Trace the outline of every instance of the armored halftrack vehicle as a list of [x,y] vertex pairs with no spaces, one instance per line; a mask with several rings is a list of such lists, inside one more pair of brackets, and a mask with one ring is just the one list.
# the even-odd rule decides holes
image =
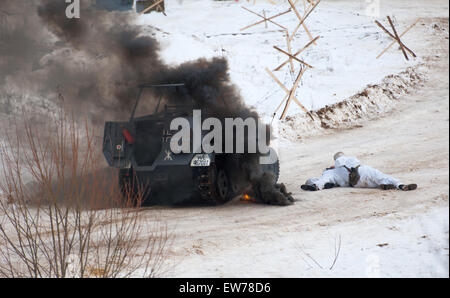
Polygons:
[[[176,154],[171,151],[170,144],[171,133],[170,124],[174,118],[183,117],[192,121],[192,117],[185,106],[166,106],[159,110],[160,100],[153,114],[140,117],[134,117],[136,112],[142,92],[146,88],[182,88],[183,84],[169,84],[165,85],[139,85],[139,94],[128,122],[106,122],[104,131],[103,152],[109,166],[119,168],[119,185],[121,190],[130,189],[134,191],[145,190],[144,204],[175,204],[187,202],[201,202],[209,204],[223,203],[240,194],[248,185],[242,185],[247,181],[243,154],[191,153],[182,153]],[[267,165],[262,165],[263,170],[273,173],[276,182],[279,172],[278,157],[275,163]]]

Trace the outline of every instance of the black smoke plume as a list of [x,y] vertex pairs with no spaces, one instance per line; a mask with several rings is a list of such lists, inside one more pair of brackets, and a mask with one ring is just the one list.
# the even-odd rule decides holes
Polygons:
[[[68,4],[63,0],[43,0],[37,1],[15,0],[0,0],[0,91],[12,90],[52,99],[55,103],[62,100],[78,117],[87,118],[95,125],[101,127],[106,120],[126,120],[130,113],[138,91],[137,86],[142,83],[185,83],[185,88],[163,91],[155,91],[154,98],[162,96],[167,104],[192,104],[194,108],[202,108],[202,115],[213,116],[222,119],[226,117],[258,117],[257,113],[246,106],[235,87],[230,83],[227,62],[225,58],[201,59],[176,66],[168,66],[161,61],[159,54],[160,48],[157,40],[142,33],[141,28],[133,23],[136,16],[131,13],[96,9],[95,0],[81,0],[80,19],[70,19],[64,14]],[[259,175],[257,158],[248,158],[249,179],[255,185],[269,178]],[[155,101],[142,101],[143,106],[151,107]],[[273,187],[267,193],[273,192],[277,188]]]

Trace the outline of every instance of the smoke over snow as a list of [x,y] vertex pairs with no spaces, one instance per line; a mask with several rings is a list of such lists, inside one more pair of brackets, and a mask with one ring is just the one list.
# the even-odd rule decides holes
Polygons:
[[[93,124],[100,127],[107,120],[126,120],[130,113],[138,92],[137,84],[146,83],[184,83],[186,87],[161,91],[152,98],[162,96],[164,101],[171,104],[190,104],[195,108],[202,109],[202,115],[213,116],[222,119],[226,117],[258,117],[256,112],[246,107],[236,88],[229,81],[227,60],[223,58],[201,59],[176,66],[165,65],[161,60],[159,54],[159,43],[153,38],[142,34],[139,26],[132,24],[137,15],[130,12],[106,11],[97,9],[94,0],[84,0],[81,4],[80,18],[68,19],[65,14],[67,3],[62,0],[42,0],[38,1],[16,0],[0,0],[0,93],[30,94],[48,99],[57,104],[62,100],[77,116],[89,119]],[[250,168],[256,169],[257,158],[249,158]],[[251,170],[254,181],[265,179],[256,174],[257,170]],[[142,101],[142,107],[155,105],[155,101]]]
[[216,58],[209,61],[202,59],[175,67],[164,65],[159,56],[159,44],[154,38],[141,35],[140,28],[132,23],[136,14],[124,12],[109,12],[96,9],[92,1],[82,1],[80,19],[70,19],[65,16],[66,2],[53,0],[30,1],[22,0],[2,0],[0,7],[2,17],[0,54],[0,78],[8,87],[21,92],[29,92],[57,100],[56,94],[61,93],[68,105],[80,114],[102,124],[102,116],[127,118],[137,94],[137,85],[143,83],[185,83],[186,87],[181,94],[169,94],[165,98],[175,103],[194,102],[196,107],[204,107],[223,112],[225,105],[230,111],[230,116],[257,115],[246,108],[234,87],[229,84],[227,60],[220,58]]

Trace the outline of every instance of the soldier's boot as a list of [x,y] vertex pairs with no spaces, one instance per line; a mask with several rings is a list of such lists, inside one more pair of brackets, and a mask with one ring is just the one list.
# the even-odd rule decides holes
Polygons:
[[301,189],[307,191],[317,191],[319,190],[317,186],[316,185],[312,185],[304,184],[305,185],[301,185]]
[[400,184],[398,188],[403,191],[409,191],[417,189],[417,184],[408,184],[406,185],[402,184],[401,186]]

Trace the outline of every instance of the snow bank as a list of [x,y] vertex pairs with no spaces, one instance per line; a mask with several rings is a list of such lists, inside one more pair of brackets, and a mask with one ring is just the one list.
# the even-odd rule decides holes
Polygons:
[[384,78],[380,84],[373,85],[369,85],[362,91],[346,100],[330,105],[324,107],[311,113],[313,120],[307,114],[299,114],[287,117],[279,123],[279,136],[292,140],[296,140],[323,132],[327,129],[346,129],[358,126],[367,120],[378,118],[393,109],[400,97],[420,87],[425,79],[425,75],[416,68],[410,67],[404,71],[396,75],[390,75]]

